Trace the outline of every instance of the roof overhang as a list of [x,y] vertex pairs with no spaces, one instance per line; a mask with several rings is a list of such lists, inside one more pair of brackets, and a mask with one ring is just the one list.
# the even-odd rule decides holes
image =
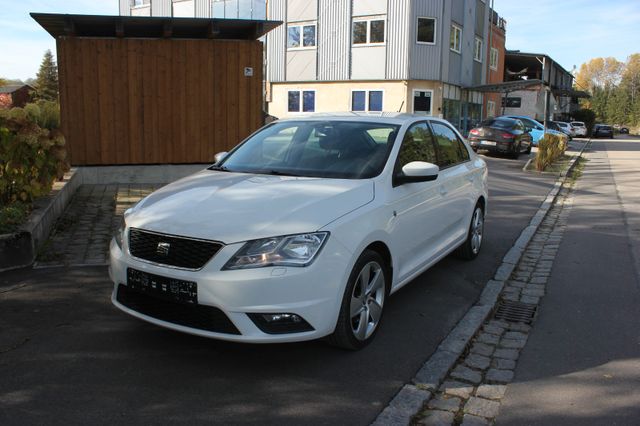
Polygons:
[[590,94],[584,91],[577,90],[571,89],[560,89],[552,88],[552,92],[554,96],[570,97],[575,98],[590,98],[591,96]]
[[280,21],[226,19],[154,17],[88,15],[30,13],[31,17],[47,31],[53,38],[66,37],[125,38],[158,38],[181,39],[235,39],[256,40],[281,24]]
[[538,79],[530,79],[526,80],[521,80],[506,82],[490,84],[468,87],[465,89],[481,92],[496,92],[503,93],[526,89],[529,87],[543,84],[543,81]]

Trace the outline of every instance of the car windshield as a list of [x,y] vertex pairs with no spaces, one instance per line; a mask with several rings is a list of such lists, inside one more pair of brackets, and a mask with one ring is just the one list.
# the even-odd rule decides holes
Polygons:
[[338,121],[305,121],[279,121],[260,130],[235,149],[211,169],[234,172],[312,177],[358,179],[370,178],[379,175],[383,169],[400,126],[396,125],[370,122]]
[[498,118],[494,119],[488,119],[483,121],[480,125],[480,127],[491,127],[503,129],[508,129],[512,128],[515,124],[515,120],[506,118]]

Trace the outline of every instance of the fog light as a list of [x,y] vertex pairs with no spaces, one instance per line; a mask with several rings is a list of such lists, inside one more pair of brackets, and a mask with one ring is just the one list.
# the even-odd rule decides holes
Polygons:
[[301,317],[295,314],[263,314],[262,317],[269,323],[279,322],[280,323],[288,323],[286,322],[298,323],[303,321]]
[[247,315],[262,332],[269,334],[281,334],[314,331],[313,327],[303,318],[297,314],[289,313],[248,313]]

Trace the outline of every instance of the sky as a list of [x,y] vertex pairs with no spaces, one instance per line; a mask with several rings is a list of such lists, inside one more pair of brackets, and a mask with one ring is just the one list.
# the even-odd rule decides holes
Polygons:
[[[569,71],[592,58],[612,56],[623,62],[631,53],[640,53],[640,0],[533,0],[526,2],[519,0],[493,0],[496,11],[507,20],[507,38],[506,45],[508,49],[547,54]],[[0,77],[22,80],[35,77],[45,51],[50,48],[55,54],[55,41],[29,16],[30,12],[95,14],[118,15],[118,0],[0,0]]]

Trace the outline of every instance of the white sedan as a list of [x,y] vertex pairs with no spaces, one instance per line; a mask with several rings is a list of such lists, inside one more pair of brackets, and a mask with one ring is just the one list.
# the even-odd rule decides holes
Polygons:
[[301,341],[326,337],[333,345],[356,350],[370,342],[378,330],[388,296],[454,250],[468,260],[476,257],[481,247],[487,202],[487,167],[446,120],[403,114],[351,115],[313,115],[277,121],[257,131],[227,154],[218,155],[215,165],[154,192],[125,213],[122,224],[111,243],[109,274],[114,283],[113,304],[134,317],[178,331],[225,340],[258,343]]

